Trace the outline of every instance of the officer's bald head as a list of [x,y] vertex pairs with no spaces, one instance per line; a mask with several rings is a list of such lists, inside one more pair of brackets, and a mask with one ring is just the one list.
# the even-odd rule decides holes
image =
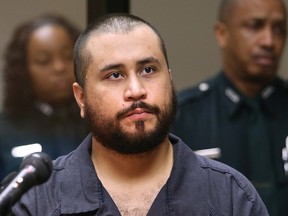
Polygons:
[[[220,4],[219,5],[218,9],[218,13],[217,17],[218,21],[223,22],[225,22],[229,21],[229,20],[233,14],[235,10],[241,2],[243,3],[243,0],[226,0],[222,0]],[[281,2],[284,8],[285,8],[285,6],[283,0],[276,0],[280,2]]]
[[218,21],[225,22],[227,21],[233,12],[234,8],[237,6],[238,0],[222,0],[219,6],[218,11]]

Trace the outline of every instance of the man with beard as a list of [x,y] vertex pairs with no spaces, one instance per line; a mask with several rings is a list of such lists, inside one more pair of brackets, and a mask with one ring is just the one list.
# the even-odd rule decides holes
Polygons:
[[81,110],[80,115],[87,120],[91,127],[92,132],[75,151],[54,161],[54,169],[48,182],[31,190],[23,196],[13,209],[14,215],[84,215],[131,215],[135,216],[152,215],[244,215],[267,215],[267,211],[261,199],[252,185],[243,175],[231,168],[218,162],[197,155],[190,150],[179,138],[168,133],[176,111],[176,101],[165,46],[162,38],[153,26],[140,18],[129,14],[111,14],[100,18],[83,32],[77,41],[74,52],[75,73],[77,82],[72,85],[75,97]]
[[192,150],[220,148],[221,152],[221,157],[217,159],[231,166],[241,172],[253,183],[267,207],[269,215],[288,215],[288,178],[285,174],[282,152],[285,147],[285,141],[288,134],[288,89],[284,81],[277,77],[277,72],[280,59],[286,41],[286,10],[283,0],[223,0],[219,8],[218,19],[214,29],[215,35],[222,52],[223,71],[211,78],[191,88],[186,89],[179,93],[178,98],[179,106],[176,118],[171,131],[183,139]]

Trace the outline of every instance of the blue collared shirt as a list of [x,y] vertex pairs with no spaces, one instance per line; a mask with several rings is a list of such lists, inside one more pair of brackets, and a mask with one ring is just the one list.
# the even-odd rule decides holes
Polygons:
[[[267,211],[262,201],[254,188],[251,184],[243,175],[231,168],[218,162],[195,154],[176,136],[170,134],[169,138],[173,146],[174,162],[170,177],[157,196],[152,205],[147,215],[157,216],[166,215],[184,216],[187,215],[219,215],[236,216],[259,215],[264,216],[268,215]],[[26,194],[21,199],[13,208],[13,213],[17,216],[24,216],[29,215],[36,216],[80,215],[111,215],[116,216],[120,215],[118,209],[98,178],[92,162],[90,158],[91,150],[91,135],[89,135],[77,149],[71,153],[54,161],[54,169],[52,175],[48,181],[42,185],[34,187]]]

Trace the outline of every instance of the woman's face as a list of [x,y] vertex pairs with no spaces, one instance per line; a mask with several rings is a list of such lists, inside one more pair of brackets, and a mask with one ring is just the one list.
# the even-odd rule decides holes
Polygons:
[[47,25],[39,28],[33,32],[29,40],[27,48],[27,60],[28,70],[31,76],[32,84],[33,89],[38,100],[44,102],[51,104],[60,104],[69,100],[73,97],[72,89],[72,85],[74,81],[73,62],[73,47],[74,45],[67,31],[60,26],[52,25]]

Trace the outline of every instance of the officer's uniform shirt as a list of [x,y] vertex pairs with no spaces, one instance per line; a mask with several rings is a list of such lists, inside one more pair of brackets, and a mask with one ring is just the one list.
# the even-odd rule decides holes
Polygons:
[[[244,174],[249,180],[255,170],[251,170],[251,162],[253,158],[248,155],[258,156],[258,152],[249,153],[249,128],[252,119],[251,114],[251,109],[243,96],[226,77],[223,72],[214,77],[192,88],[181,91],[178,96],[178,109],[176,119],[172,128],[172,132],[183,139],[186,144],[193,150],[213,148],[217,147],[221,149],[221,155],[217,160],[221,161],[235,168]],[[274,215],[288,215],[288,182],[284,172],[284,162],[282,156],[282,151],[285,146],[285,141],[288,134],[288,92],[286,84],[278,78],[269,85],[264,88],[258,98],[260,101],[260,108],[267,123],[267,134],[256,134],[259,136],[266,136],[269,143],[269,152],[265,152],[271,158],[265,158],[265,160],[270,160],[272,164],[272,171],[275,175],[274,178],[275,190],[274,205],[278,205],[279,212]],[[270,201],[264,200],[266,203]],[[269,211],[270,206],[267,206]]]

